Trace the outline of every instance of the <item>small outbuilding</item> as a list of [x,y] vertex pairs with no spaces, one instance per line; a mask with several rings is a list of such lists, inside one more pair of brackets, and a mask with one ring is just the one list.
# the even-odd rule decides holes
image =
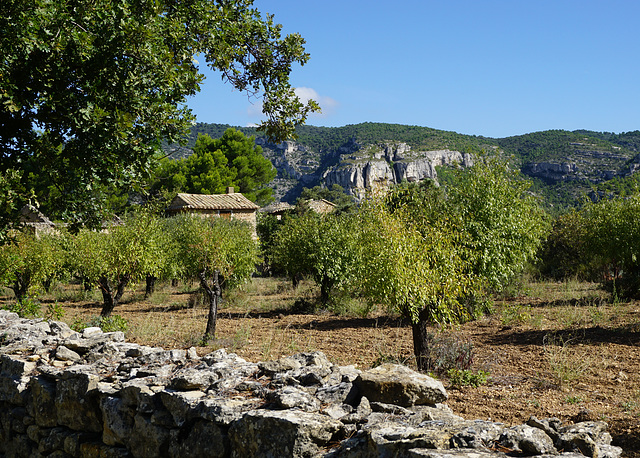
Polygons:
[[336,208],[335,204],[325,199],[313,199],[311,200],[307,200],[307,203],[310,209],[314,211],[319,214],[325,214],[332,213]]
[[167,210],[168,216],[172,216],[182,213],[187,213],[210,217],[219,217],[234,220],[239,220],[249,222],[255,230],[256,226],[256,212],[259,207],[240,193],[234,192],[234,187],[229,187],[226,194],[218,194],[212,195],[179,193],[171,202]]
[[283,215],[294,210],[294,206],[286,202],[276,202],[278,203],[273,203],[267,206],[260,209],[260,212],[275,216],[277,220],[281,220]]
[[38,237],[44,233],[51,233],[55,231],[55,224],[35,207],[29,204],[22,208],[20,214],[20,223]]

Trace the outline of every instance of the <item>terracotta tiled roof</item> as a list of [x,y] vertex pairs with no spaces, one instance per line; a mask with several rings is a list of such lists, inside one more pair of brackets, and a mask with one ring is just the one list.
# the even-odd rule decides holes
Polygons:
[[190,210],[257,210],[259,207],[248,199],[241,193],[236,193],[212,195],[179,193],[172,201],[167,211]]

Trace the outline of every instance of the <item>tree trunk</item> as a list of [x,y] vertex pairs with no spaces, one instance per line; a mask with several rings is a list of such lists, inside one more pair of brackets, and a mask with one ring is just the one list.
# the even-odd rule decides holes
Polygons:
[[322,305],[324,306],[328,304],[330,295],[329,294],[329,293],[331,289],[331,285],[327,282],[323,282],[322,284],[321,282],[320,295],[320,300]]
[[146,278],[146,285],[145,294],[144,298],[147,299],[155,292],[157,277],[150,275],[149,274]]
[[16,273],[16,279],[10,289],[12,289],[16,298],[18,303],[22,303],[27,296],[28,290],[31,282],[30,280],[30,276],[28,275],[23,276],[22,274]]
[[104,317],[110,316],[115,307],[117,306],[122,297],[130,278],[129,276],[124,276],[119,279],[115,292],[110,281],[105,277],[101,277],[99,280],[99,284],[103,297],[103,307],[100,315]]
[[433,337],[428,328],[429,320],[427,311],[424,308],[419,314],[419,321],[416,323],[412,323],[412,332],[414,352],[417,367],[419,371],[426,372],[433,370],[433,362],[431,358],[430,349],[432,343]]
[[217,312],[219,300],[221,293],[221,289],[219,279],[219,271],[215,270],[213,273],[211,286],[208,282],[204,271],[199,274],[201,285],[209,300],[209,313],[205,332],[203,340],[206,345],[210,340],[215,339],[215,334],[217,319]]
[[53,277],[46,277],[42,282],[42,284],[46,293],[50,293],[53,282]]

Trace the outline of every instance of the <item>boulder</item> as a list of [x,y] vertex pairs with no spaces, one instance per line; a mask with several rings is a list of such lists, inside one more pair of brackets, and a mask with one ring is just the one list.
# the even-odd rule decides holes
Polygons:
[[379,401],[404,406],[408,406],[425,404],[434,405],[447,400],[447,394],[442,383],[426,375],[421,374],[401,365],[387,363],[367,371],[363,371],[355,381],[355,385],[360,389],[362,395],[367,397],[371,401]]

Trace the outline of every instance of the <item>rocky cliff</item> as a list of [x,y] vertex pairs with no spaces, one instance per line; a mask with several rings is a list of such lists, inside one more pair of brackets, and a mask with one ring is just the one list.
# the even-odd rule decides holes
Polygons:
[[636,171],[639,167],[634,167],[634,160],[630,161],[628,154],[623,154],[595,149],[581,143],[575,143],[570,145],[574,150],[559,160],[525,162],[521,169],[524,174],[533,177],[539,178],[551,183],[561,181],[579,181],[591,183],[598,183],[618,177],[628,176]]
[[[354,140],[324,156],[324,163],[318,159],[319,155],[313,153],[309,148],[295,142],[284,142],[279,145],[271,145],[263,141],[258,140],[279,173],[279,177],[294,178],[288,189],[299,183],[305,186],[320,184],[329,187],[336,184],[344,188],[347,193],[361,199],[369,192],[374,192],[404,181],[414,182],[429,179],[437,180],[436,166],[458,164],[465,167],[471,164],[470,155],[447,149],[426,151],[418,150],[414,151],[408,144],[400,142],[380,142],[375,144],[361,145]],[[286,182],[276,180],[275,184],[280,188],[288,186]],[[286,194],[280,189],[282,198]]]
[[0,309],[0,456],[14,457],[330,457],[371,458],[377,457],[484,458],[514,456],[619,458],[623,450],[612,445],[605,422],[587,422],[564,426],[558,419],[530,419],[526,425],[510,426],[490,421],[462,419],[443,404],[448,395],[440,382],[401,365],[387,364],[363,372],[352,366],[335,366],[321,353],[302,353],[274,361],[252,363],[222,349],[201,357],[193,350],[167,350],[126,343],[122,332],[104,333],[98,328],[86,328],[79,334],[63,323],[21,319],[15,314]]
[[336,183],[341,186],[350,194],[362,199],[369,192],[387,188],[403,181],[415,182],[430,179],[437,180],[436,166],[458,164],[462,166],[468,166],[471,162],[470,156],[456,151],[447,150],[425,151],[412,151],[408,144],[387,142],[374,145],[369,145],[348,155],[342,155],[339,163],[325,171],[322,176],[324,184],[329,187]]

